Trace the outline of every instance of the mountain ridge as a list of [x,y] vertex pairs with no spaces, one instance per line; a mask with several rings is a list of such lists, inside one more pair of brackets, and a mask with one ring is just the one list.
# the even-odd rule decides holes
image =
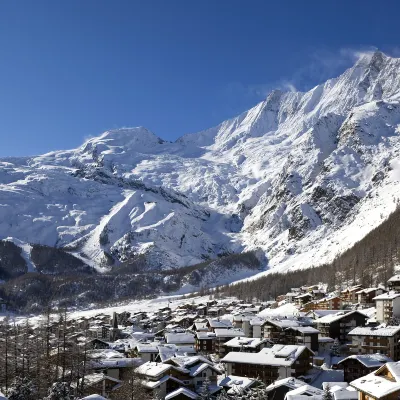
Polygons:
[[40,156],[0,158],[0,239],[12,237],[27,243],[64,247],[101,271],[142,254],[147,254],[149,268],[166,269],[195,264],[224,254],[261,249],[266,254],[268,267],[280,270],[299,268],[329,261],[379,224],[394,208],[399,196],[397,188],[399,167],[396,162],[400,149],[399,131],[400,117],[400,60],[376,52],[361,58],[340,76],[329,80],[305,92],[272,91],[267,98],[249,110],[210,129],[180,137],[174,142],[165,141],[143,127],[111,130],[88,140],[76,149],[51,152]]

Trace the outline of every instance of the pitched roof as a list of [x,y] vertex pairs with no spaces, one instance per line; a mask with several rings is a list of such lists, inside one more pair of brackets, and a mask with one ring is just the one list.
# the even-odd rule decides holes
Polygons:
[[183,387],[181,387],[176,390],[172,392],[165,396],[165,400],[169,400],[175,398],[176,396],[180,396],[183,395],[191,399],[197,399],[199,396],[195,393],[188,389]]
[[228,353],[220,362],[226,362],[250,364],[268,365],[275,366],[291,366],[306,349],[308,350],[306,346],[288,345],[275,345],[270,348],[265,348],[257,353],[235,352]]
[[349,335],[364,336],[385,336],[389,337],[394,335],[400,331],[400,326],[388,326],[385,324],[383,324],[376,327],[357,327],[352,330],[347,334]]
[[324,316],[320,318],[315,321],[317,323],[326,323],[330,324],[331,323],[339,320],[345,317],[352,316],[350,315],[358,314],[363,316],[367,319],[367,316],[361,312],[356,310],[352,311],[341,311],[335,314],[329,314]]
[[[351,382],[350,385],[360,391],[368,394],[374,397],[379,399],[389,395],[390,394],[395,392],[400,391],[400,364],[396,362],[391,362],[386,364],[377,370],[367,375],[357,379]],[[380,373],[386,368],[389,370],[393,377],[393,379],[389,379]]]
[[338,362],[339,365],[347,360],[356,360],[358,361],[368,368],[377,368],[381,367],[381,366],[386,363],[394,361],[393,360],[385,355],[376,353],[377,354],[366,354],[352,355]]

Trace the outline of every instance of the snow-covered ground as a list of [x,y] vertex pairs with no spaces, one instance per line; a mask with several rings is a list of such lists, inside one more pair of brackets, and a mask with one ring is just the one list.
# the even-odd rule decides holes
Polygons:
[[0,238],[12,237],[20,242],[25,257],[30,242],[66,247],[93,265],[105,265],[111,256],[117,263],[137,254],[146,254],[152,267],[171,268],[192,264],[230,252],[260,249],[266,254],[269,267],[280,271],[307,267],[329,261],[363,237],[393,211],[399,202],[400,162],[400,60],[378,52],[362,57],[352,68],[305,93],[273,91],[266,100],[240,115],[205,131],[183,136],[174,143],[166,142],[142,127],[113,130],[87,141],[77,149],[53,152],[34,157],[0,159]]

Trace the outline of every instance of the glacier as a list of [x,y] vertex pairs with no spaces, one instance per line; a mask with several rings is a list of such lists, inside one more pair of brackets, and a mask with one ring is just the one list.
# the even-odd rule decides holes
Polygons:
[[167,269],[183,267],[228,254],[254,250],[265,255],[264,262],[268,270],[281,271],[314,266],[330,261],[381,223],[400,203],[400,60],[377,51],[362,57],[339,77],[327,81],[306,92],[272,91],[266,99],[242,114],[208,130],[183,136],[174,142],[165,141],[143,127],[110,130],[86,141],[80,148],[29,157],[0,158],[0,239],[11,240],[26,249],[32,243],[64,248],[101,272],[144,254],[150,269]]

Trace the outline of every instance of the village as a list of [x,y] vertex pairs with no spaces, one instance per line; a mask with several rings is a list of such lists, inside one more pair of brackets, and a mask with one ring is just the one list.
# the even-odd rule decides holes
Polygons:
[[[296,400],[306,398],[343,400],[392,399],[400,397],[400,274],[388,279],[386,287],[372,287],[352,286],[336,292],[327,293],[325,285],[319,284],[297,288],[270,301],[249,303],[215,295],[182,300],[177,304],[173,300],[166,305],[152,311],[126,311],[75,317],[66,316],[55,321],[48,316],[43,323],[30,326],[27,333],[24,324],[3,323],[0,338],[2,372],[12,368],[27,375],[38,368],[26,349],[26,343],[32,343],[45,332],[47,352],[48,371],[56,371],[56,375],[47,383],[68,382],[68,392],[80,399],[159,399],[174,400],[197,399],[260,398],[278,400]],[[5,393],[11,386],[5,373],[1,380],[2,389]],[[11,367],[12,355],[16,359]]]

